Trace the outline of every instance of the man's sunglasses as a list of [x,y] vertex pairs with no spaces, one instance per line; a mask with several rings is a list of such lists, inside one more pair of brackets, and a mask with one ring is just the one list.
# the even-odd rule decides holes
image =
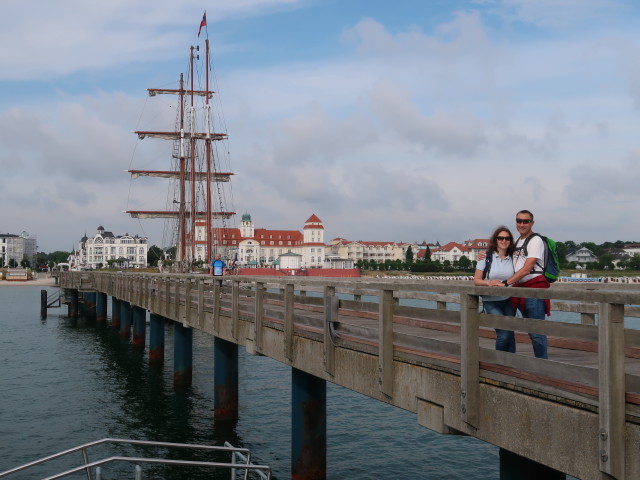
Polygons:
[[530,219],[522,219],[516,218],[516,223],[519,224],[529,224],[533,221]]

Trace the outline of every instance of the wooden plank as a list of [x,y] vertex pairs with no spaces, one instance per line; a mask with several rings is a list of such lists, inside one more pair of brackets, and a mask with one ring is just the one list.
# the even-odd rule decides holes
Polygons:
[[240,281],[234,280],[232,283],[232,335],[234,339],[238,340],[239,320],[239,313],[240,285]]
[[624,479],[625,475],[625,382],[624,359],[624,304],[601,303],[599,314],[599,370],[600,374],[599,399],[599,437],[600,453],[599,464],[600,470],[618,479]]
[[187,280],[185,288],[185,314],[184,316],[186,324],[191,325],[191,298],[192,282]]
[[293,346],[294,324],[294,284],[285,284],[284,293],[284,316],[285,352],[285,356],[289,361],[293,361]]
[[205,327],[204,326],[205,313],[204,306],[204,290],[205,284],[202,280],[198,282],[198,297],[197,304],[198,326],[201,328]]
[[479,412],[479,336],[478,332],[479,324],[479,311],[478,313],[479,300],[478,296],[465,294],[461,298],[461,411],[463,419],[467,424],[475,428],[478,428]]
[[329,375],[334,376],[335,370],[335,345],[332,333],[333,333],[333,322],[337,321],[339,301],[335,295],[325,295],[324,342],[323,341],[324,369]]
[[484,327],[496,328],[531,333],[541,333],[558,337],[577,339],[596,342],[598,338],[598,331],[596,327],[587,325],[559,322],[551,322],[547,320],[540,320],[481,313],[479,317],[479,326]]
[[215,333],[219,333],[220,329],[220,315],[221,293],[221,289],[220,282],[214,279],[213,286],[213,329]]
[[261,281],[255,281],[255,292],[254,315],[254,338],[256,351],[260,352],[262,348],[262,328],[264,309],[264,302],[265,284]]
[[380,375],[380,389],[382,393],[388,396],[393,396],[394,373],[393,368],[393,317],[395,304],[393,297],[393,290],[381,290],[379,296],[380,309],[379,312],[378,338],[379,350],[378,359]]

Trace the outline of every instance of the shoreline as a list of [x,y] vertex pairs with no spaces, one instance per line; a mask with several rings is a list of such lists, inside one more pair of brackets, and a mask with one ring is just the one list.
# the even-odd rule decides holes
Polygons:
[[46,277],[42,276],[32,280],[20,281],[16,281],[0,280],[0,287],[9,286],[22,286],[26,287],[43,286],[55,286],[55,277]]

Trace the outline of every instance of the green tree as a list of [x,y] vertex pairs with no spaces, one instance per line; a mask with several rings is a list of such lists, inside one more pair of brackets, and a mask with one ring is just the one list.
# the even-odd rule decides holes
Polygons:
[[593,242],[582,242],[581,246],[588,249],[592,252],[598,257],[604,253],[604,249],[598,245]]
[[598,268],[601,270],[613,270],[614,268],[613,262],[614,258],[613,254],[607,253],[603,253],[599,258],[598,264]]
[[406,251],[405,257],[406,263],[410,264],[413,263],[414,256],[413,253],[411,246],[409,245]]
[[31,266],[31,264],[29,260],[25,255],[21,261],[20,264],[23,268],[30,268]]
[[65,263],[69,257],[70,253],[71,252],[59,251],[55,251],[47,255],[48,259],[56,263],[56,264],[61,263]]
[[147,257],[147,261],[148,265],[153,266],[157,266],[159,261],[163,258],[163,253],[161,249],[155,245],[152,245],[148,250]]
[[461,270],[465,271],[469,271],[472,265],[472,264],[468,257],[464,255],[462,255],[458,261],[458,266]]
[[567,261],[566,260],[566,256],[568,252],[567,244],[564,242],[556,242],[558,257],[560,264],[561,268],[566,268]]
[[11,258],[8,263],[9,268],[16,268],[18,265],[17,260],[16,262],[15,258]]
[[640,270],[640,255],[637,254],[635,255],[629,259],[629,269],[634,270]]

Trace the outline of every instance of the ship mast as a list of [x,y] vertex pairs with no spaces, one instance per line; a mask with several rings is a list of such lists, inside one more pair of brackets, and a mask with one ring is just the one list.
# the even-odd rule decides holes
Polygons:
[[[179,264],[180,271],[187,271],[195,260],[211,261],[214,253],[214,230],[212,220],[217,219],[225,220],[236,214],[223,208],[223,197],[219,198],[220,210],[214,211],[212,192],[212,184],[229,182],[233,173],[217,171],[215,159],[212,150],[212,141],[218,141],[227,139],[227,133],[214,133],[212,129],[210,100],[215,92],[209,89],[209,42],[206,38],[205,65],[206,77],[204,90],[195,89],[195,60],[199,58],[197,46],[190,46],[190,62],[189,89],[185,90],[183,74],[180,75],[179,89],[148,89],[149,95],[168,94],[179,96],[179,109],[175,132],[143,131],[134,131],[140,139],[148,137],[165,139],[175,141],[178,160],[177,170],[128,170],[133,180],[145,176],[167,178],[176,181],[179,200],[173,199],[172,204],[177,205],[176,210],[160,211],[125,211],[134,218],[161,218],[178,220],[177,230],[176,260]],[[196,97],[204,97],[204,132],[198,131]],[[198,164],[198,143],[204,141],[204,161]],[[200,240],[199,231],[204,231],[204,241]],[[204,243],[204,250],[196,248],[199,243]]]

